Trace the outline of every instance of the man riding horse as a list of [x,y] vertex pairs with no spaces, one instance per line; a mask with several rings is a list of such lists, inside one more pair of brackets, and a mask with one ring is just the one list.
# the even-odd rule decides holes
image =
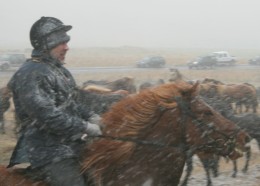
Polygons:
[[73,96],[77,90],[75,81],[70,72],[63,66],[66,54],[68,50],[68,43],[71,37],[66,33],[73,27],[69,25],[65,25],[59,20],[53,17],[42,17],[32,25],[30,32],[30,40],[33,47],[32,56],[14,75],[8,84],[13,94],[15,109],[18,118],[21,123],[21,128],[18,141],[10,161],[9,167],[22,163],[30,163],[30,167],[37,176],[46,181],[50,186],[70,186],[74,185],[81,186],[86,186],[86,179],[80,173],[80,166],[79,153],[85,145],[84,141],[86,136],[94,136],[102,134],[100,128],[97,124],[93,124],[88,121],[93,112],[87,110],[86,106],[81,105],[74,100]]

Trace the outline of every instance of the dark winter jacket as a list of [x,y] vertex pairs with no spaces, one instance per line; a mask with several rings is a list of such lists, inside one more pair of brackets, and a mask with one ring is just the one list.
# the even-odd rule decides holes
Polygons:
[[88,119],[89,115],[88,110],[82,111],[81,105],[74,103],[73,94],[75,94],[76,84],[74,79],[68,70],[65,69],[61,63],[47,56],[42,56],[39,58],[33,58],[27,61],[14,75],[8,84],[8,87],[12,90],[16,113],[21,123],[21,127],[20,136],[10,161],[9,167],[20,163],[29,162],[33,168],[44,165],[51,162],[66,158],[74,157],[78,156],[81,145],[84,145],[80,138],[86,132],[87,122],[84,121]]

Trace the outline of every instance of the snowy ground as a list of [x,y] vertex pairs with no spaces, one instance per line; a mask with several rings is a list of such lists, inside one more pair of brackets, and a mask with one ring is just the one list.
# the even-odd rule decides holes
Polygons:
[[[238,171],[236,179],[231,176],[233,172],[233,167],[232,162],[228,162],[228,164],[225,160],[221,160],[220,164],[219,173],[220,173],[218,177],[214,178],[213,176],[212,179],[213,186],[260,186],[260,150],[258,149],[257,142],[254,140],[251,141],[251,145],[252,153],[249,168],[247,173],[243,173],[241,170],[243,167],[245,162],[245,158],[243,157],[238,160]],[[206,186],[207,182],[206,175],[199,160],[195,156],[194,161],[196,163],[194,163],[196,167],[194,171],[193,171],[188,183],[189,186]]]
[[[232,178],[231,175],[231,171],[225,171],[221,172],[219,176],[215,178],[212,178],[213,185],[216,186],[233,186],[237,185],[242,186],[260,186],[260,165],[258,164],[259,165],[254,165],[250,166],[249,171],[246,173],[245,174],[240,171],[238,173],[236,178]],[[207,181],[205,177],[205,173],[203,172],[201,172],[197,174],[193,174],[190,179],[188,185],[195,186],[205,186],[207,185]]]

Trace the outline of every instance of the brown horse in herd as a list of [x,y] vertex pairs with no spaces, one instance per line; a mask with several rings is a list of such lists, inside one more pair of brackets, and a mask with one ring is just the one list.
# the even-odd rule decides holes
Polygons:
[[[239,129],[234,123],[228,120],[205,103],[198,95],[198,83],[192,85],[183,81],[161,85],[154,88],[145,90],[137,94],[129,96],[114,104],[102,117],[104,126],[103,135],[99,137],[86,147],[86,151],[82,155],[83,160],[82,169],[82,174],[87,173],[93,179],[94,185],[119,186],[125,185],[134,186],[140,186],[151,178],[153,186],[178,186],[181,177],[187,156],[186,151],[214,153],[234,159],[241,157],[241,152],[248,134]],[[46,184],[41,182],[35,183],[16,169],[9,170],[3,167],[0,170],[0,186],[11,186],[18,185],[29,186],[36,185],[41,186]]]
[[83,84],[82,88],[86,90],[90,88],[87,87],[95,85],[96,86],[103,87],[105,89],[111,90],[113,92],[119,90],[124,90],[131,94],[131,93],[135,93],[137,92],[134,80],[134,78],[130,77],[122,77],[124,78],[117,79],[113,81],[102,80],[98,81],[93,80],[89,80],[83,83]]
[[222,100],[231,104],[235,102],[235,109],[234,109],[236,113],[242,113],[242,106],[245,106],[245,112],[249,112],[250,107],[255,114],[257,112],[258,102],[256,88],[252,85],[248,83],[236,84],[225,84],[217,80],[211,79],[205,79],[201,84],[201,93],[203,96],[210,97],[217,97]]

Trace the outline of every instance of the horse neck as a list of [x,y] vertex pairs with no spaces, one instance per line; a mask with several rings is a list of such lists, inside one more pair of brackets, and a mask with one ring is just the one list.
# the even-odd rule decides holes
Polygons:
[[[158,141],[161,146],[172,146],[176,147],[181,144],[182,145],[186,144],[186,123],[185,118],[182,118],[180,111],[177,109],[172,109],[164,111],[159,117],[158,117],[152,121],[151,121],[150,125],[143,129],[140,133],[139,139],[144,139],[148,141],[154,142]],[[177,120],[181,118],[181,120]]]

